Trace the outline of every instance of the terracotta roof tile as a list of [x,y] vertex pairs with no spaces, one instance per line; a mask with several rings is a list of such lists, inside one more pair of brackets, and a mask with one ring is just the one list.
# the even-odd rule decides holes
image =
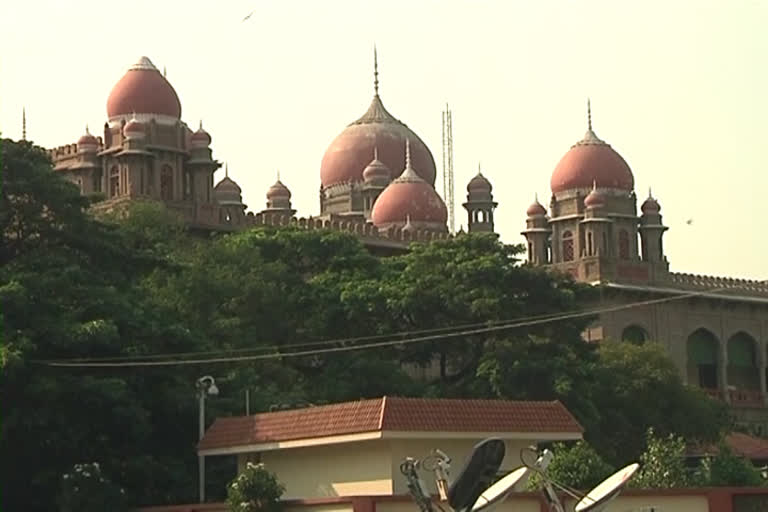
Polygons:
[[447,432],[542,432],[582,433],[583,428],[559,401],[532,402],[493,400],[465,400],[386,397],[285,411],[258,414],[245,417],[218,418],[208,430],[198,446],[199,451],[256,444],[378,431]]

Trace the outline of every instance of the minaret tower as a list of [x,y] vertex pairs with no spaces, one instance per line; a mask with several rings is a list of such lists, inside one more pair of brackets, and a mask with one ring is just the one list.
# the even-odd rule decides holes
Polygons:
[[534,201],[527,209],[526,229],[522,233],[525,237],[527,241],[527,258],[529,263],[535,265],[544,265],[550,263],[549,239],[551,234],[551,230],[549,226],[549,221],[545,207],[538,200],[537,194]]
[[658,263],[668,266],[663,248],[663,234],[669,228],[662,224],[662,217],[660,213],[660,206],[657,200],[653,196],[649,188],[649,195],[642,205],[641,210],[642,214],[640,218],[640,234],[642,249],[642,260],[647,262]]
[[467,200],[463,205],[468,214],[468,230],[470,233],[477,232],[494,232],[494,211],[498,204],[493,199],[491,183],[481,172],[479,163],[478,165],[478,172],[476,176],[469,181],[467,188]]

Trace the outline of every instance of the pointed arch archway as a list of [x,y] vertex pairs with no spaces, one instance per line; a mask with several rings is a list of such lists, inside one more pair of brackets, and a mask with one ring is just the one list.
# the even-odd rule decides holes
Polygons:
[[746,332],[740,331],[729,338],[727,344],[728,364],[727,375],[729,391],[733,402],[762,402],[758,356],[758,348],[756,340]]
[[693,332],[687,339],[687,365],[688,383],[712,391],[717,391],[719,388],[719,375],[721,371],[719,364],[719,340],[711,331],[701,328]]
[[649,340],[649,336],[646,330],[642,327],[636,324],[633,324],[626,327],[622,332],[622,341],[629,342],[637,345],[641,345]]

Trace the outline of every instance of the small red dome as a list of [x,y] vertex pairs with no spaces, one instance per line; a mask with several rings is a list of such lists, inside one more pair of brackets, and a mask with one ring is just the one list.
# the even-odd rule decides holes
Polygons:
[[380,227],[398,223],[403,225],[408,221],[419,223],[428,223],[445,227],[448,215],[446,206],[433,187],[417,174],[411,166],[410,158],[406,157],[406,167],[402,174],[385,188],[375,201],[372,213],[372,220],[375,226]]
[[133,113],[166,115],[178,119],[181,115],[181,106],[178,96],[173,88],[147,57],[142,57],[137,63],[132,66],[113,88],[107,100],[107,112],[109,118]]
[[132,119],[124,126],[123,131],[124,136],[128,137],[133,136],[145,136],[145,129],[144,124],[134,118]]
[[649,197],[645,200],[641,206],[641,210],[643,214],[655,214],[659,213],[661,208],[659,204],[656,199],[652,197],[649,192]]
[[526,211],[527,216],[531,217],[536,216],[546,215],[546,210],[544,206],[540,204],[537,198],[528,208]]
[[483,176],[479,170],[477,175],[471,179],[467,186],[467,191],[470,193],[477,193],[490,194],[492,191],[492,186],[489,180]]
[[196,146],[205,147],[210,145],[211,141],[211,137],[208,132],[205,131],[202,126],[202,122],[201,120],[198,130],[193,133],[190,140],[191,140],[192,145]]
[[363,171],[363,178],[366,183],[376,182],[385,184],[389,182],[391,173],[388,167],[378,159],[378,149],[374,147],[374,159],[367,165]]
[[[390,170],[405,168],[405,161],[402,149],[407,139],[411,141],[411,155],[414,167],[420,176],[430,184],[434,184],[436,176],[436,167],[432,154],[424,142],[404,124],[387,112],[377,94],[366,113],[359,119],[348,126],[331,143],[324,154],[321,164],[321,182],[323,187],[341,183],[362,181],[364,168],[370,163],[374,148],[378,148],[378,159]],[[390,174],[389,179],[397,177]]]
[[227,176],[224,177],[214,188],[215,191],[220,192],[235,192],[240,194],[242,190],[236,182]]
[[551,189],[553,193],[561,192],[566,190],[591,188],[595,182],[598,187],[607,188],[616,188],[631,191],[634,187],[634,178],[628,165],[622,157],[606,143],[599,139],[590,128],[582,140],[577,143],[565,154],[557,165],[551,177]]
[[587,207],[597,207],[605,205],[605,199],[604,195],[597,190],[593,188],[593,189],[587,196],[584,201],[584,205]]
[[98,147],[99,142],[97,138],[90,133],[86,126],[86,133],[78,139],[77,144],[79,146]]
[[292,195],[289,189],[278,179],[277,182],[270,187],[267,192],[266,197],[270,200],[279,198],[290,199]]

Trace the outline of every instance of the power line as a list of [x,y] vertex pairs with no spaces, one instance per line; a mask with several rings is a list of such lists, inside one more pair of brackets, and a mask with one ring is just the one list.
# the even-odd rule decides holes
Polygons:
[[493,332],[521,327],[527,327],[590,316],[700,296],[707,294],[728,290],[729,288],[714,289],[643,301],[586,311],[552,315],[547,315],[543,318],[526,319],[510,322],[503,325],[488,326],[480,328],[405,339],[383,341],[350,346],[333,347],[320,349],[241,356],[200,359],[171,360],[159,361],[82,362],[70,361],[32,361],[38,364],[54,367],[92,368],[145,367],[181,366],[228,363],[307,356],[405,345]]

